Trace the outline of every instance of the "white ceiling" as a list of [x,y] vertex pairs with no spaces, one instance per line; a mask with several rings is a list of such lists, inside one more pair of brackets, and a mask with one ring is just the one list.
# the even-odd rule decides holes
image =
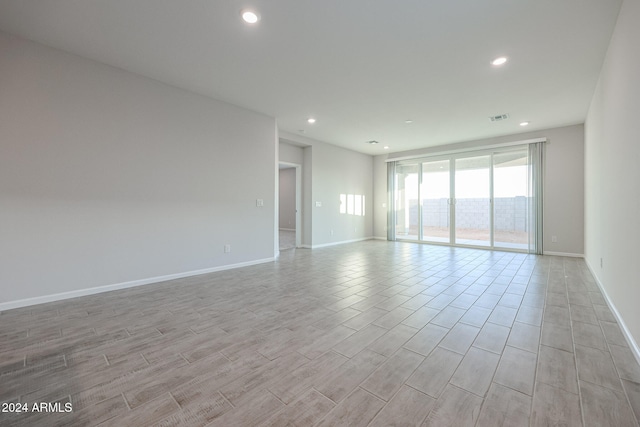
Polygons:
[[[622,0],[277,0],[0,0],[0,29],[63,50],[275,117],[280,129],[370,154],[384,154],[383,146],[389,144],[391,152],[585,122],[584,121]],[[240,20],[240,10],[249,6],[260,12],[261,20],[252,27]],[[501,54],[509,57],[509,62],[499,69],[490,65],[490,61]],[[492,123],[487,117],[504,113],[510,114],[509,120]],[[313,126],[305,122],[310,115],[318,120]],[[525,129],[518,125],[524,119],[532,123]],[[373,139],[381,142],[374,147],[364,142]]]

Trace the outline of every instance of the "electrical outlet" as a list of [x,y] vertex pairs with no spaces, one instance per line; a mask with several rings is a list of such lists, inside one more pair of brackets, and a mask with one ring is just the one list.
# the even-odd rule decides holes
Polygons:
[[224,253],[230,253],[231,251],[231,245],[229,244],[225,244],[224,247]]
[[256,202],[256,206],[259,207],[263,207],[264,205],[264,200],[262,199],[257,199]]
[[322,203],[320,201],[316,201],[315,204],[316,207],[322,207]]
[[551,242],[553,243],[557,243],[557,236],[553,235],[552,237],[551,235]]

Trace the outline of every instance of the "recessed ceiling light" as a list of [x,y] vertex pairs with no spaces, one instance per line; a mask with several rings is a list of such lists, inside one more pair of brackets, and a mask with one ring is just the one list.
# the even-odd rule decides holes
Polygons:
[[243,10],[241,13],[242,18],[245,22],[250,24],[254,24],[258,22],[260,18],[258,14],[255,12],[251,10]]
[[406,124],[410,124],[413,123],[413,120],[408,119],[406,120],[405,121]]
[[521,122],[520,125],[520,126],[524,126],[523,127],[528,125],[531,123],[527,121],[523,121],[525,122]]
[[314,124],[316,121],[316,119],[314,118],[308,118],[307,121],[309,124]]
[[387,146],[382,147],[386,150],[387,150],[391,147]]
[[491,62],[491,64],[495,66],[499,66],[504,64],[507,62],[507,58],[505,57],[498,57]]

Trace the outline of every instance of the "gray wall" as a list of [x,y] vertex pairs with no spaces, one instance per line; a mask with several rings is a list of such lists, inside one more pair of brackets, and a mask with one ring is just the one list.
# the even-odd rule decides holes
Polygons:
[[[281,132],[282,140],[291,141],[304,146],[303,151],[303,245],[313,247],[333,244],[372,237],[373,211],[373,160],[372,156],[345,149],[298,135]],[[365,199],[365,215],[361,216],[340,213],[340,194],[362,195]],[[316,202],[320,202],[321,206],[316,206]]]
[[[274,119],[159,83],[140,76],[0,33],[0,264],[0,304],[8,302],[200,270],[270,259],[274,256],[275,201],[277,127]],[[231,253],[223,253],[225,243],[233,245]],[[257,198],[264,199],[264,208],[256,207]]]
[[640,211],[639,185],[640,181],[640,75],[640,50],[637,45],[640,38],[640,2],[636,0],[624,0],[596,90],[587,117],[585,146],[586,206],[586,261],[612,301],[636,343],[636,356],[640,356],[637,345],[640,341],[640,311],[637,306],[640,299],[640,228],[638,222]]
[[279,169],[279,228],[282,229],[295,230],[296,226],[296,197],[296,168]]
[[[372,209],[372,180],[373,176],[372,161],[372,156],[351,151],[327,144],[318,144],[313,146],[313,180],[312,184],[313,198],[313,246],[372,237],[373,214]],[[340,194],[361,195],[365,197],[365,214],[361,216],[340,213]],[[318,201],[322,203],[320,208],[314,204]]]
[[296,164],[303,165],[304,161],[304,147],[295,146],[280,139],[279,146],[279,161],[284,162]]
[[[584,129],[583,125],[570,126],[448,145],[378,156],[374,159],[376,177],[373,178],[376,185],[374,192],[376,211],[382,212],[382,203],[386,203],[386,167],[384,163],[387,158],[401,158],[407,156],[426,156],[434,153],[457,149],[471,149],[489,145],[544,137],[548,138],[549,143],[545,145],[544,176],[545,185],[544,192],[543,245],[545,253],[580,255],[584,254]],[[385,236],[386,214],[384,217],[376,214],[374,228],[376,236]],[[552,243],[550,238],[557,235],[557,243]],[[379,174],[384,174],[384,180]]]
[[303,176],[302,180],[303,192],[302,196],[303,200],[302,205],[302,209],[303,213],[302,218],[302,226],[303,230],[302,237],[302,245],[308,247],[312,247],[313,212],[312,205],[312,190],[313,168],[313,163],[312,159],[313,155],[313,148],[309,146],[304,148],[303,153]]
[[373,225],[373,235],[379,239],[387,239],[387,164],[385,161],[388,155],[378,155],[373,158],[373,200],[373,208],[374,212]]

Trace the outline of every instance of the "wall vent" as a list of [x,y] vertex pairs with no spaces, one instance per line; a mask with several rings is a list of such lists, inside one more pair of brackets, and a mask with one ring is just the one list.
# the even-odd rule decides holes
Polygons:
[[498,115],[489,117],[492,122],[502,121],[507,119],[510,116],[507,114],[502,114]]

